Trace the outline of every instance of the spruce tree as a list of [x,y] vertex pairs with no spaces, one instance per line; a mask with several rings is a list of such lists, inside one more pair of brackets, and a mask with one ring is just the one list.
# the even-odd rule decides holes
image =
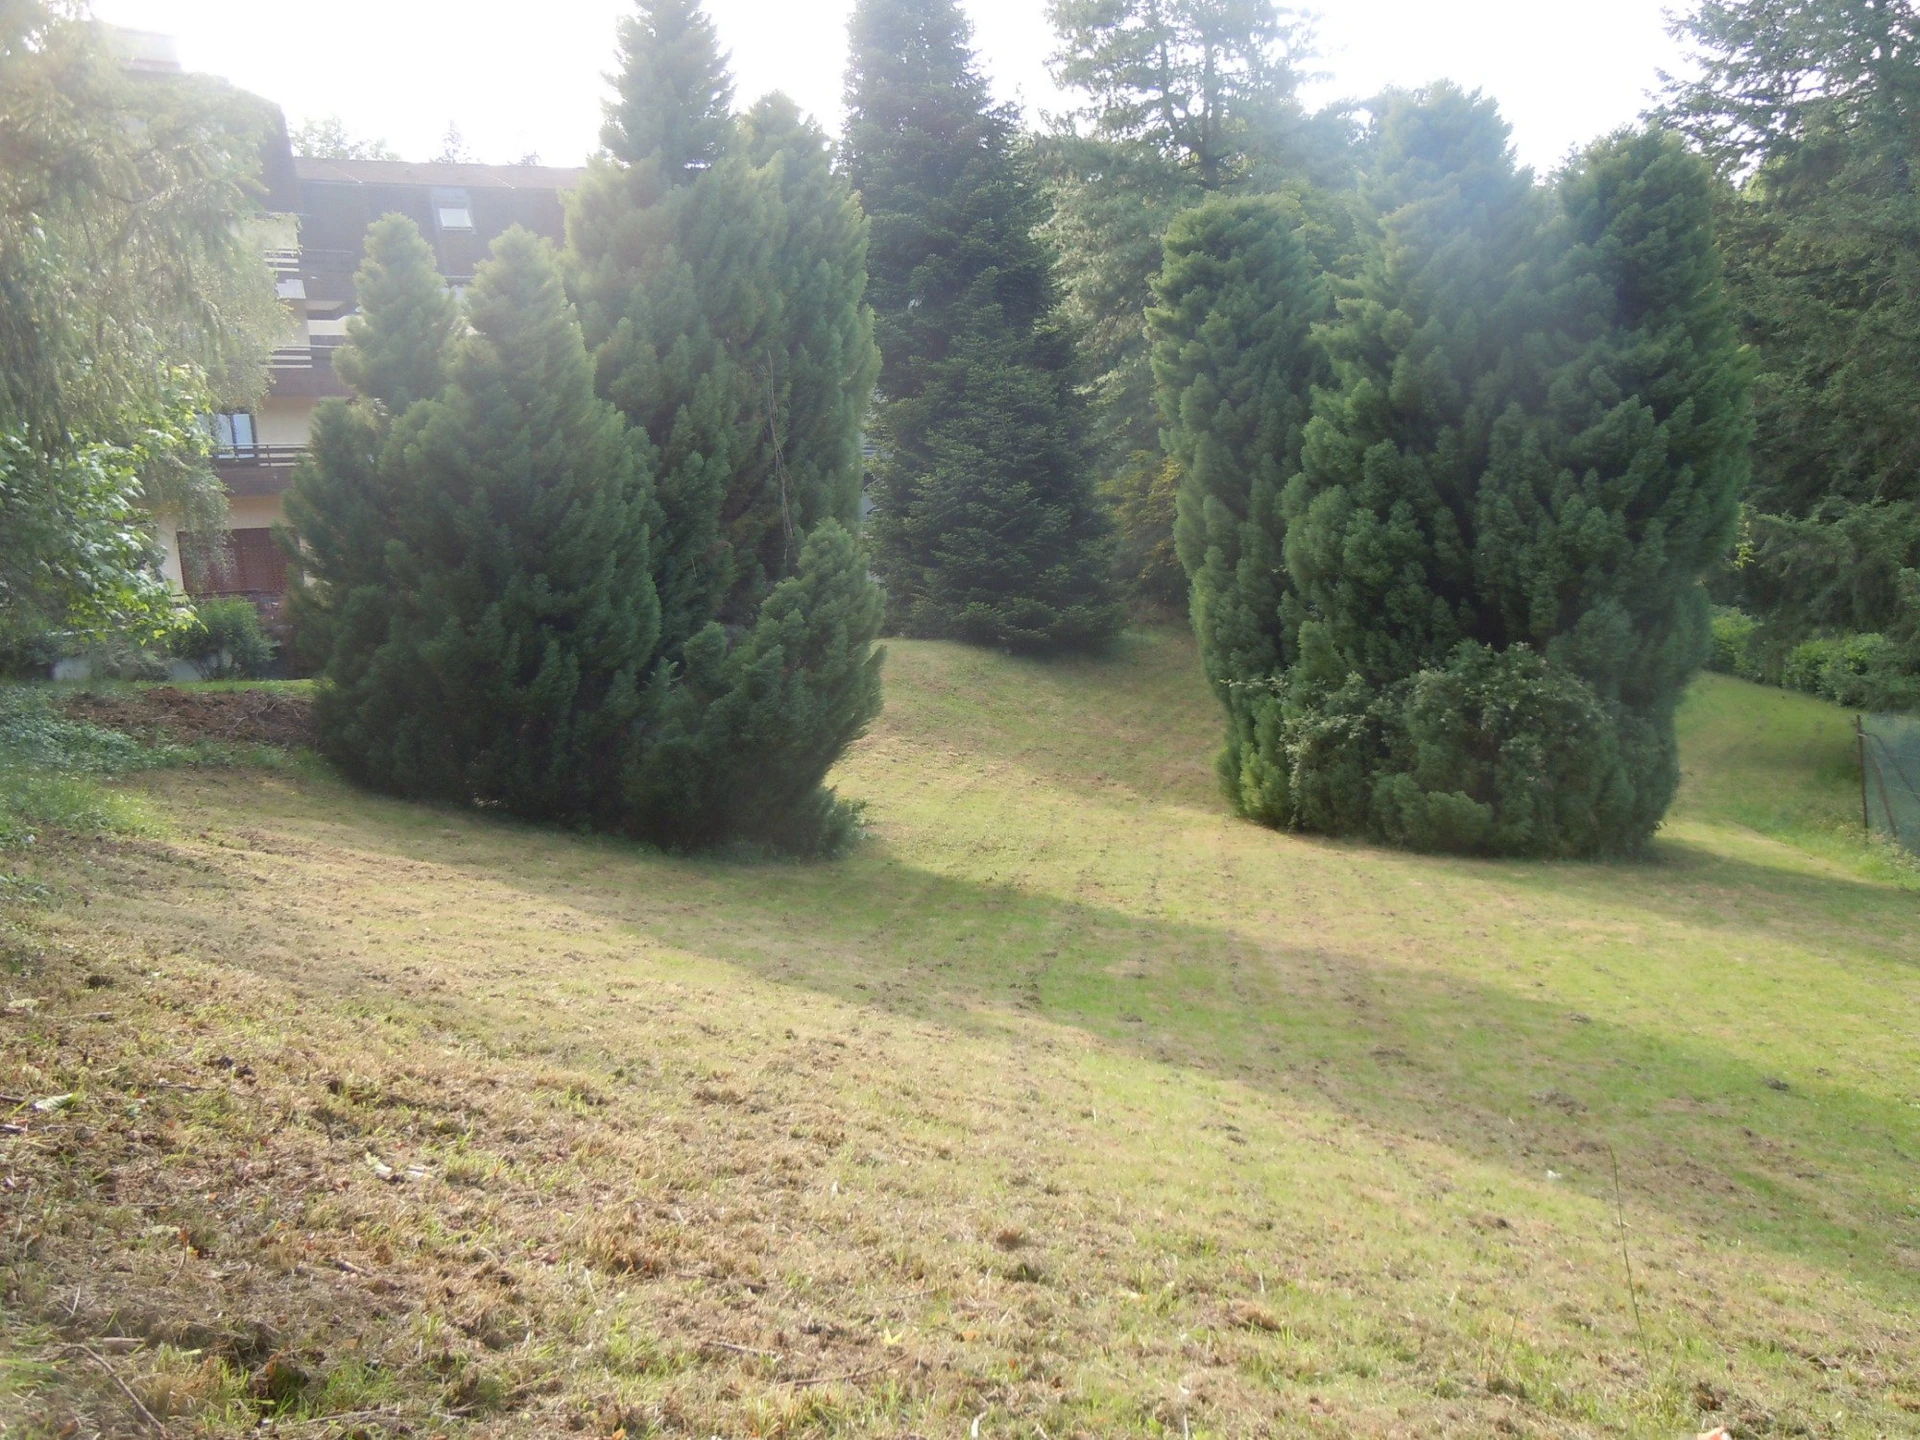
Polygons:
[[1366,192],[1377,213],[1378,242],[1358,285],[1343,286],[1336,319],[1317,328],[1306,246],[1292,217],[1217,201],[1172,230],[1152,322],[1160,400],[1172,446],[1188,465],[1179,533],[1208,671],[1230,714],[1222,777],[1241,811],[1265,822],[1433,848],[1512,854],[1591,855],[1628,852],[1647,840],[1676,785],[1673,707],[1706,646],[1703,576],[1727,546],[1745,462],[1746,377],[1712,251],[1710,176],[1671,135],[1624,133],[1597,144],[1542,194],[1513,165],[1491,105],[1443,87],[1382,105]]
[[[622,780],[659,629],[646,540],[651,490],[621,416],[594,393],[592,367],[554,258],[545,242],[518,228],[497,240],[466,297],[470,331],[455,346],[440,395],[415,402],[394,424],[374,468],[393,496],[385,551],[387,627],[368,654],[344,653],[362,638],[350,633],[337,642],[320,715],[322,747],[356,777],[395,794],[493,805],[525,817],[620,826]],[[363,329],[376,333],[390,317],[376,309]]]
[[890,624],[908,633],[1033,649],[1100,643],[1121,623],[1107,580],[1106,522],[1091,493],[1083,406],[1075,389],[1071,346],[1056,321],[1048,255],[1036,236],[1042,201],[1012,113],[993,104],[970,48],[970,29],[954,0],[860,0],[851,23],[846,164],[874,228],[869,263],[882,363],[874,483],[875,564],[887,587]]

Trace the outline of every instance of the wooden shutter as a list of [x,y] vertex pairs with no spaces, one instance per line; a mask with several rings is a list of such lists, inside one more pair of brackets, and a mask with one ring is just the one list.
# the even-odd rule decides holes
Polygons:
[[191,537],[183,533],[180,539],[186,592],[194,596],[238,594],[257,595],[281,595],[286,591],[287,577],[286,557],[274,540],[270,528],[248,528],[229,531],[225,565],[205,566],[193,563]]

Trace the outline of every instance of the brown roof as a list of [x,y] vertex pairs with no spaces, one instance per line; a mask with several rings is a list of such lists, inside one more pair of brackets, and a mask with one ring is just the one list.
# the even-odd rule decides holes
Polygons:
[[338,160],[298,157],[294,160],[298,180],[355,184],[416,185],[460,188],[558,191],[576,188],[585,174],[585,167],[561,167],[537,165],[506,165],[368,160]]

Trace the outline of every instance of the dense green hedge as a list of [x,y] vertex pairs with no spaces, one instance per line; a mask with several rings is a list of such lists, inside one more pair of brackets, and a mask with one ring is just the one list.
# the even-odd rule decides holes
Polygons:
[[1879,712],[1920,711],[1920,679],[1911,650],[1885,634],[1863,633],[1807,639],[1788,647],[1768,646],[1765,629],[1752,617],[1733,607],[1720,607],[1714,612],[1713,647],[1708,666],[1716,671],[1821,696],[1849,708]]

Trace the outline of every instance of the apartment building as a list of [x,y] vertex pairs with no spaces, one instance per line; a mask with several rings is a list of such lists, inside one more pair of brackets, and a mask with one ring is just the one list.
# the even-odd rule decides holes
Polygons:
[[399,212],[413,219],[435,249],[440,271],[456,290],[468,283],[495,238],[516,223],[558,242],[564,234],[563,195],[580,182],[584,168],[317,159],[293,156],[282,122],[263,165],[270,215],[262,222],[279,294],[289,309],[289,336],[272,358],[270,388],[253,410],[214,415],[215,467],[228,493],[231,525],[223,565],[197,565],[181,557],[205,552],[202,546],[183,547],[178,524],[162,517],[159,528],[167,580],[191,596],[243,595],[255,603],[270,624],[279,619],[288,583],[286,561],[271,532],[283,517],[283,498],[308,441],[313,414],[323,400],[349,393],[334,371],[332,358],[355,307],[353,282],[368,226],[383,215]]

